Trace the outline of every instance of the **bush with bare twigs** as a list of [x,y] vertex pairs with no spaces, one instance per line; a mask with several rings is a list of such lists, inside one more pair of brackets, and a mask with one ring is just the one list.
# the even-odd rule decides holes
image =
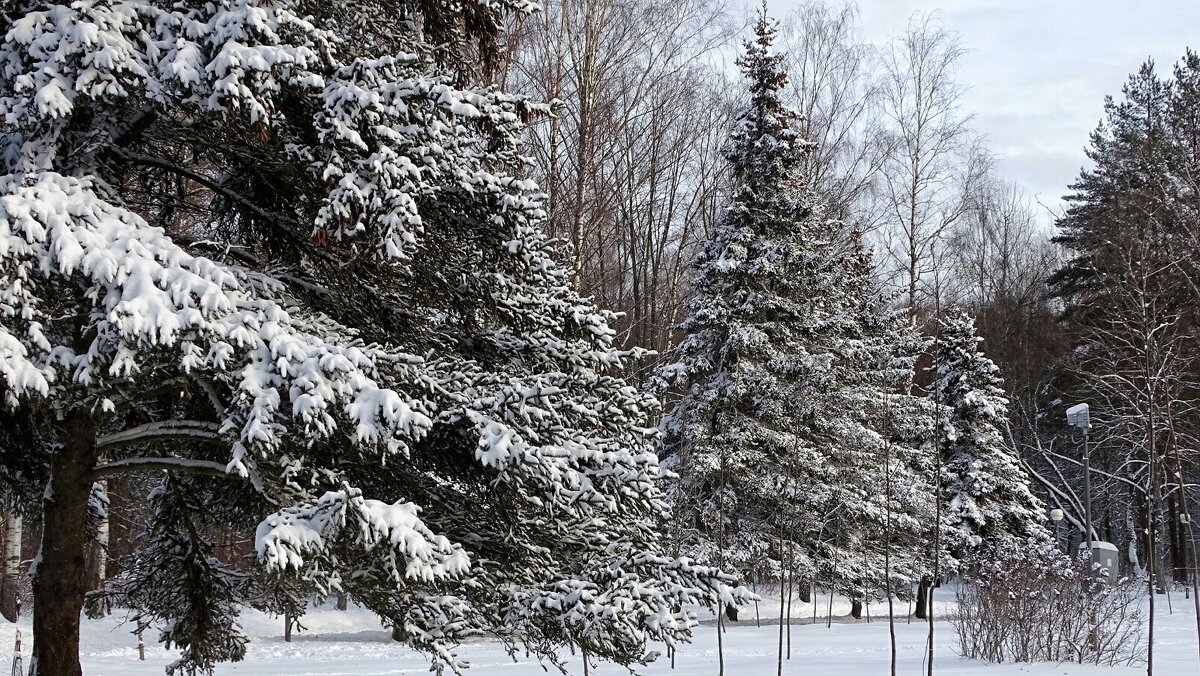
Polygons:
[[994,662],[1088,662],[1105,665],[1132,665],[1144,661],[1143,620],[1143,586],[1131,579],[1121,579],[1111,585],[1089,582],[1083,561],[1073,561],[1044,543],[1028,543],[1025,550],[1012,546],[994,550],[990,559],[977,564],[958,590],[959,615],[954,621],[961,655]]

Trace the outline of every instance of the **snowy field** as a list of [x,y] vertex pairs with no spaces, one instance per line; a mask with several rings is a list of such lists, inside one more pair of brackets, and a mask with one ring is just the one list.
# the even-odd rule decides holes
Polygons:
[[[429,662],[421,655],[394,642],[369,612],[356,609],[345,612],[322,608],[312,611],[302,622],[308,628],[289,643],[282,642],[282,620],[249,610],[243,617],[243,625],[254,639],[244,662],[217,667],[217,675],[248,674],[267,676],[383,676],[429,674]],[[825,603],[818,604],[818,624],[812,625],[812,605],[793,603],[792,660],[784,663],[784,674],[849,676],[887,673],[889,659],[887,618],[873,617],[872,622],[847,622],[848,604],[834,602],[834,625],[826,629],[824,618]],[[87,676],[160,676],[172,658],[171,652],[153,644],[147,647],[146,661],[138,662],[136,640],[120,615],[83,624],[83,666]],[[756,628],[753,607],[743,614],[744,621],[730,625],[724,637],[727,676],[767,676],[775,673],[779,626],[766,623],[778,617],[777,605],[765,603],[760,606],[764,626]],[[961,675],[1003,676],[1021,674],[1041,676],[1145,673],[1145,667],[1130,669],[1074,665],[1026,664],[996,665],[962,659],[955,654],[953,630],[948,621],[935,624],[936,672],[944,676]],[[1173,597],[1174,614],[1167,613],[1165,600],[1161,595],[1156,626],[1156,674],[1171,676],[1200,673],[1193,608],[1180,594]],[[716,626],[709,624],[699,628],[695,642],[679,649],[674,672],[665,658],[637,671],[647,675],[712,676],[717,673]],[[515,663],[496,642],[481,640],[464,645],[461,653],[472,662],[470,674],[528,676],[548,673],[534,660],[522,659]],[[902,619],[897,622],[898,673],[921,675],[927,625]],[[28,661],[29,619],[17,625],[0,624],[0,644],[8,648],[18,625],[25,633],[25,657]],[[604,663],[590,672],[599,676],[612,676],[628,672]],[[570,674],[582,674],[581,660],[569,657],[567,666]],[[953,610],[950,603],[940,602],[939,614]],[[872,605],[873,615],[885,609]]]

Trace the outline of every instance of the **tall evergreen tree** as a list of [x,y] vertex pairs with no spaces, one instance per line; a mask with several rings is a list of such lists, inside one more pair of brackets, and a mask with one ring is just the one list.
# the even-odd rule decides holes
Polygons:
[[810,568],[822,581],[855,600],[879,596],[889,587],[899,595],[929,571],[929,559],[921,549],[935,522],[935,504],[931,499],[933,466],[929,445],[933,409],[921,398],[911,394],[916,363],[927,343],[916,331],[903,308],[897,309],[891,296],[882,293],[876,284],[873,259],[856,234],[848,247],[842,247],[834,257],[839,271],[835,288],[844,306],[822,322],[825,333],[816,344],[827,354],[815,386],[808,396],[811,407],[804,418],[811,443],[820,450],[823,465],[810,484],[825,487],[829,494],[810,508],[823,515],[822,529],[807,548]]
[[[882,538],[889,511],[895,514],[896,533],[924,529],[931,506],[922,506],[922,488],[928,485],[916,463],[920,452],[894,454],[892,469],[908,483],[888,508],[882,487],[888,445],[904,436],[884,427],[889,421],[911,433],[921,403],[896,391],[911,378],[915,340],[872,288],[870,256],[845,240],[841,224],[825,219],[806,182],[802,160],[810,145],[795,134],[796,114],[782,104],[777,93],[786,81],[781,55],[770,53],[776,27],[762,15],[739,63],[749,83],[750,101],[734,123],[727,153],[738,188],[733,200],[695,264],[695,294],[682,328],[687,334],[658,375],[659,387],[680,397],[663,424],[665,455],[680,478],[675,498],[680,540],[743,572],[767,559],[776,570],[793,563],[805,576],[820,575],[843,591],[861,594],[864,586],[883,589]],[[914,340],[902,348],[901,335]]]
[[[381,615],[397,636],[453,665],[455,641],[490,630],[548,656],[565,643],[626,664],[641,658],[646,641],[683,639],[694,622],[687,606],[743,598],[717,570],[664,555],[657,532],[666,515],[652,443],[657,404],[621,377],[638,352],[615,349],[612,318],[572,291],[554,244],[541,234],[543,195],[519,177],[521,124],[546,109],[489,88],[463,88],[452,48],[486,50],[493,37],[444,31],[495,30],[498,10],[532,8],[524,2],[370,2],[82,0],[73,3],[29,2],[7,16],[0,51],[0,392],[8,415],[47,423],[33,448],[9,442],[29,435],[0,435],[5,467],[31,467],[0,475],[12,492],[40,480],[44,519],[34,583],[34,654],[39,674],[78,675],[79,612],[85,595],[84,559],[94,482],[134,473],[153,479],[151,520],[123,574],[93,598],[99,610],[112,601],[132,608],[139,623],[164,626],[162,639],[182,652],[172,670],[191,673],[243,654],[245,642],[235,619],[242,604],[297,611],[306,597],[345,591]],[[231,529],[256,532],[255,567],[247,574],[214,557],[213,535]]]
[[941,329],[932,367],[937,378],[928,395],[932,403],[939,406],[938,449],[942,456],[942,545],[952,571],[971,563],[981,551],[1027,542],[1031,538],[1046,541],[1050,537],[1044,526],[1045,509],[1030,490],[1028,477],[1002,433],[1007,417],[1007,404],[998,367],[979,350],[973,319],[963,312],[952,312],[940,319]]
[[[782,55],[769,51],[776,32],[775,24],[761,15],[739,64],[749,83],[749,101],[733,123],[725,152],[738,187],[732,203],[694,263],[694,295],[681,328],[687,335],[673,353],[674,362],[659,371],[661,387],[682,386],[684,395],[664,421],[664,453],[682,477],[676,498],[676,514],[691,546],[706,548],[704,553],[743,569],[763,557],[781,518],[781,492],[792,490],[796,456],[810,451],[791,423],[804,387],[799,362],[804,359],[804,327],[822,287],[832,283],[827,260],[819,254],[822,217],[801,174],[802,158],[809,145],[794,132],[795,113],[782,104],[778,93],[786,82]],[[771,556],[781,559],[778,547]]]
[[[1121,307],[1108,296],[1120,293],[1129,255],[1144,256],[1146,265],[1159,267],[1154,292],[1177,309],[1180,303],[1190,303],[1191,286],[1180,281],[1194,271],[1190,254],[1200,231],[1196,218],[1195,174],[1200,166],[1191,122],[1199,115],[1195,81],[1200,78],[1200,56],[1190,51],[1176,68],[1176,82],[1159,76],[1152,62],[1147,62],[1126,82],[1120,98],[1106,97],[1104,119],[1092,135],[1087,154],[1095,167],[1082,171],[1066,197],[1069,207],[1058,223],[1061,234],[1055,239],[1074,255],[1050,279],[1053,291],[1065,302],[1068,315],[1080,314],[1077,323],[1101,322]],[[1152,244],[1143,251],[1141,241]]]

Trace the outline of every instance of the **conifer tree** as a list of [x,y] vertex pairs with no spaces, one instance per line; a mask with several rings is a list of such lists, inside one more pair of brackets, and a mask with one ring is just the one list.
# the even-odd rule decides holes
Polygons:
[[928,346],[891,295],[883,293],[875,280],[873,258],[855,232],[848,247],[837,258],[841,271],[836,288],[845,300],[846,309],[827,324],[834,329],[826,339],[829,360],[826,374],[810,397],[820,407],[809,413],[816,445],[821,448],[826,470],[818,479],[834,490],[819,512],[828,515],[825,534],[812,549],[815,573],[829,585],[856,600],[881,596],[889,586],[895,594],[904,596],[912,583],[928,572],[928,559],[922,556],[921,545],[935,525],[935,503],[930,499],[934,470],[930,448],[933,407],[912,392],[916,361]]
[[[743,570],[765,555],[780,520],[790,523],[795,514],[784,515],[780,495],[793,492],[796,455],[810,451],[791,423],[805,385],[798,376],[805,343],[803,332],[820,285],[829,285],[828,261],[818,252],[822,217],[801,174],[802,160],[810,145],[795,133],[796,113],[783,104],[778,93],[787,81],[781,54],[770,53],[777,26],[762,14],[738,63],[749,84],[749,101],[733,123],[725,152],[738,187],[732,202],[695,261],[694,295],[681,328],[687,335],[673,353],[674,362],[659,370],[660,387],[679,386],[684,395],[664,421],[664,452],[681,476],[676,497],[676,516],[687,533],[685,540],[704,554]],[[772,557],[779,564],[785,543],[775,542]]]
[[979,350],[973,319],[963,312],[950,312],[942,320],[934,364],[936,381],[929,394],[931,402],[940,405],[938,449],[942,455],[942,527],[943,549],[951,569],[958,569],[973,562],[980,552],[1026,542],[1030,539],[1048,540],[1049,534],[1042,523],[1045,517],[1044,507],[1029,489],[1029,478],[1003,436],[1007,415],[1007,404],[998,367]]
[[[932,506],[924,505],[920,434],[921,402],[898,392],[911,379],[913,360],[921,344],[872,287],[870,255],[847,240],[840,224],[825,218],[804,177],[802,158],[811,146],[795,134],[796,114],[782,104],[777,93],[786,81],[781,55],[770,53],[775,27],[762,15],[739,63],[749,83],[750,101],[734,123],[727,153],[737,185],[735,197],[695,263],[695,294],[682,327],[687,335],[673,352],[674,361],[658,371],[659,387],[680,397],[664,421],[664,454],[680,477],[675,497],[681,541],[744,573],[766,558],[775,571],[793,567],[806,577],[817,575],[840,590],[861,595],[866,587],[883,590],[882,536],[888,508],[882,491],[886,445],[903,444],[891,468],[908,486],[893,496],[898,536],[926,528]],[[906,569],[911,575],[913,563],[911,546]]]
[[[1106,421],[1093,429],[1093,468],[1122,478],[1091,505],[1096,538],[1126,543],[1131,565],[1146,566],[1160,555],[1151,539],[1165,546],[1171,562],[1158,565],[1172,568],[1180,582],[1189,566],[1192,534],[1182,527],[1180,516],[1192,511],[1180,490],[1160,490],[1163,482],[1179,485],[1196,456],[1188,439],[1195,436],[1196,364],[1197,305],[1200,300],[1196,247],[1200,208],[1200,159],[1197,122],[1200,118],[1200,54],[1189,49],[1167,78],[1149,61],[1130,77],[1119,95],[1105,99],[1104,118],[1092,135],[1087,153],[1091,163],[1072,185],[1056,240],[1071,255],[1050,278],[1051,290],[1061,301],[1074,346],[1054,374],[1062,399],[1090,402],[1093,419]],[[1160,478],[1144,469],[1152,464],[1166,470]],[[1076,472],[1071,478],[1079,489],[1083,472]]]
[[[455,642],[489,630],[547,657],[567,643],[626,665],[641,658],[646,641],[684,639],[694,623],[688,606],[745,599],[718,570],[663,554],[658,531],[667,514],[653,442],[657,403],[624,380],[623,371],[641,352],[615,348],[611,315],[576,295],[541,227],[543,194],[519,176],[521,125],[547,109],[492,89],[462,87],[461,72],[495,37],[447,31],[496,30],[500,11],[532,9],[525,2],[366,2],[81,0],[73,3],[29,2],[6,16],[0,54],[0,393],[8,416],[36,422],[39,444],[21,445],[24,434],[0,435],[4,467],[30,470],[0,474],[10,492],[39,481],[44,523],[34,581],[34,655],[38,674],[77,675],[80,607],[94,483],[121,474],[152,481],[151,520],[121,574],[93,597],[92,609],[129,606],[139,625],[156,624],[182,657],[170,670],[190,674],[241,655],[246,644],[236,620],[242,605],[298,611],[306,598],[346,592],[379,614],[398,637],[456,667]],[[255,566],[249,574],[213,557],[213,535],[232,529],[255,533]]]

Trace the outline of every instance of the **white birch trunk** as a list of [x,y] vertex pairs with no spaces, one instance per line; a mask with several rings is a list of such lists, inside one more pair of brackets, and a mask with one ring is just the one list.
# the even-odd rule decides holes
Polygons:
[[3,564],[2,587],[0,587],[0,611],[7,620],[12,621],[18,620],[18,608],[21,585],[22,561],[23,517],[20,512],[10,508],[6,513],[3,549]]

